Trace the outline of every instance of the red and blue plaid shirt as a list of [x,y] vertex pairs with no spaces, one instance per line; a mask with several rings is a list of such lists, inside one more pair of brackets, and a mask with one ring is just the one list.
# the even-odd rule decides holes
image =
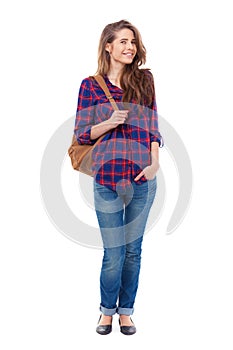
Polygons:
[[[115,191],[119,188],[125,189],[128,184],[133,182],[135,177],[147,166],[151,164],[151,158],[150,154],[151,148],[151,142],[158,142],[161,148],[163,145],[163,141],[158,129],[158,117],[155,96],[151,106],[138,105],[133,99],[129,105],[122,102],[123,90],[118,87],[113,85],[105,75],[105,80],[110,92],[117,104],[119,109],[125,109],[129,110],[128,117],[125,123],[111,129],[94,149],[93,154],[93,168],[95,181]],[[89,77],[83,80],[81,84],[78,99],[78,103],[74,130],[77,140],[81,144],[94,144],[97,140],[91,140],[90,135],[92,126],[100,123],[110,118],[113,112],[113,109],[104,92],[100,87],[94,78]],[[143,175],[137,183],[139,185],[148,180]],[[151,75],[151,79],[153,79],[152,75],[149,71],[146,73]]]

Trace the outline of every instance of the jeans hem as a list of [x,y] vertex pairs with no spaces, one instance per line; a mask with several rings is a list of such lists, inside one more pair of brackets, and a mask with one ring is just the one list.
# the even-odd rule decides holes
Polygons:
[[118,307],[117,309],[117,313],[120,315],[125,315],[129,316],[133,314],[134,310],[134,308],[124,308]]
[[104,307],[101,305],[100,304],[100,308],[99,308],[102,313],[106,316],[113,316],[116,312],[117,308],[110,308],[112,309]]

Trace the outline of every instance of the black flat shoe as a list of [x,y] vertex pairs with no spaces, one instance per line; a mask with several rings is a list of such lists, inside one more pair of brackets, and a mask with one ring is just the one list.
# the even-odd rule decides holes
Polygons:
[[[97,333],[102,335],[106,335],[112,332],[112,324],[108,324],[110,325],[99,325],[96,327],[96,331]],[[100,321],[102,316],[101,314],[98,322],[99,323]]]
[[[123,333],[125,335],[132,335],[136,333],[136,327],[134,325],[130,326],[121,326],[120,319],[119,320],[120,329],[121,333]],[[133,323],[132,319],[131,322]]]

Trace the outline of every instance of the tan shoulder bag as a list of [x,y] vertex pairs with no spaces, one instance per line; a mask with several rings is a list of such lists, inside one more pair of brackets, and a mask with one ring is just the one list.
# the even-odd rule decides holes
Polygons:
[[[92,169],[92,165],[93,161],[92,156],[93,149],[98,145],[107,133],[106,133],[102,135],[101,135],[95,143],[96,144],[90,145],[80,145],[77,140],[75,135],[73,135],[72,141],[71,145],[68,150],[68,153],[71,159],[71,164],[74,169],[90,176],[94,176]],[[98,75],[93,77],[98,83],[106,95],[114,110],[118,110],[117,104],[116,103],[111,95],[111,94],[106,84],[104,78],[100,75]]]

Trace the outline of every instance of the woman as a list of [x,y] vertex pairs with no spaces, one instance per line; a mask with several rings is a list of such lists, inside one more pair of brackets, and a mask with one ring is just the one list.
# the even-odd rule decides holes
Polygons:
[[97,74],[103,76],[112,96],[120,109],[114,112],[103,91],[93,77],[85,78],[80,86],[75,128],[75,134],[79,144],[93,144],[101,135],[107,134],[93,152],[94,169],[94,190],[95,208],[103,242],[104,251],[100,279],[101,302],[100,307],[101,314],[96,331],[104,336],[112,331],[112,318],[115,313],[119,314],[120,331],[124,334],[131,335],[136,332],[136,328],[131,318],[134,310],[134,304],[137,291],[140,268],[142,239],[150,209],[153,203],[156,191],[156,174],[159,168],[159,147],[162,147],[162,138],[159,132],[153,78],[149,70],[139,68],[146,60],[146,51],[139,32],[131,23],[121,19],[121,21],[107,25],[102,32],[99,45],[98,68]]

